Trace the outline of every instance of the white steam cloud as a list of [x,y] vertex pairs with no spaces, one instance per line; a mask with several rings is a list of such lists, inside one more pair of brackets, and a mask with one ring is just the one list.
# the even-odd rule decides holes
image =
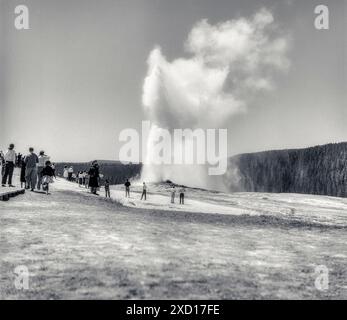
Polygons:
[[[258,93],[274,89],[273,78],[274,72],[287,70],[289,66],[289,61],[286,55],[288,48],[288,38],[279,35],[272,13],[266,9],[262,9],[250,18],[240,18],[212,25],[206,20],[199,21],[192,29],[185,44],[185,50],[191,56],[187,58],[177,58],[171,62],[167,60],[159,47],[154,48],[148,58],[148,71],[143,88],[143,105],[150,121],[159,127],[171,130],[177,128],[221,128],[229,118],[238,113],[246,110],[250,97]],[[157,181],[169,179],[181,183],[185,183],[187,175],[181,167],[177,173],[174,167],[169,168],[165,166],[160,167],[151,165],[151,152],[147,149],[147,159],[142,174],[143,179],[149,181]],[[209,186],[205,178],[197,184],[204,187]],[[193,177],[190,167],[188,177]],[[195,177],[202,172],[198,172]]]

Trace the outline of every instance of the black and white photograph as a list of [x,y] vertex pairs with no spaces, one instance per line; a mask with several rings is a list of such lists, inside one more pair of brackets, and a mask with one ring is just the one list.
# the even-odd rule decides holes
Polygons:
[[[223,300],[347,300],[347,1],[340,0],[0,0],[0,300],[102,300],[127,301],[119,316],[145,316],[152,319],[172,315],[197,316],[202,319],[223,314]],[[153,306],[154,301],[179,301],[185,304],[165,308]]]

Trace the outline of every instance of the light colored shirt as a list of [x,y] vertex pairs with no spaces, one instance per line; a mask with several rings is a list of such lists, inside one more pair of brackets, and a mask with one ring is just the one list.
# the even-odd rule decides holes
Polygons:
[[47,160],[48,162],[50,158],[48,156],[44,155],[40,155],[38,158],[38,162],[37,166],[40,167],[45,167],[45,164]]
[[15,164],[16,159],[16,155],[15,150],[8,150],[5,155],[4,157],[5,161],[10,162],[14,162]]

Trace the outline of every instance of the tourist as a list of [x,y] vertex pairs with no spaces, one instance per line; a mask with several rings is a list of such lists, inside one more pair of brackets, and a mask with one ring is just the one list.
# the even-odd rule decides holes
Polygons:
[[34,191],[36,185],[37,179],[37,169],[38,157],[34,152],[34,148],[30,147],[32,148],[29,148],[29,154],[25,157],[26,171],[26,181],[27,185],[26,187],[27,189],[31,188],[31,191]]
[[51,163],[53,164],[51,166],[54,172],[54,176],[56,179],[56,172],[55,163]]
[[1,173],[1,177],[3,177],[5,169],[5,161],[3,151],[0,151],[0,157]]
[[175,196],[176,190],[174,185],[171,189],[171,203],[174,203],[175,201]]
[[85,184],[84,184],[86,189],[88,189],[89,185],[89,181],[90,177],[88,173],[89,172],[85,172]]
[[185,192],[184,186],[183,188],[182,186],[179,190],[179,192],[180,204],[184,204]]
[[144,197],[144,200],[146,200],[147,191],[147,187],[144,181],[143,184],[143,189],[141,197],[141,201]]
[[23,159],[22,157],[21,165],[20,178],[21,188],[26,188],[26,169],[25,158]]
[[64,166],[63,177],[64,179],[68,180],[68,167],[66,165]]
[[70,166],[70,168],[68,170],[68,181],[72,181],[74,171],[72,166]]
[[82,185],[85,186],[86,184],[86,175],[87,175],[86,171],[83,171],[82,176]]
[[4,156],[4,170],[2,178],[2,187],[5,187],[7,182],[8,182],[9,187],[14,187],[12,184],[13,173],[16,161],[16,154],[14,148],[14,144],[10,144],[8,150]]
[[78,176],[78,182],[80,188],[83,184],[83,172],[81,171],[79,171]]
[[40,151],[38,158],[37,171],[37,189],[39,190],[41,189],[42,179],[42,172],[45,167],[45,164],[48,160],[49,162],[49,157],[45,155],[45,153],[44,151]]
[[126,181],[124,185],[125,185],[125,197],[129,197],[130,199],[130,188],[131,184],[127,178]]
[[97,162],[98,161],[93,161],[91,167],[88,172],[89,176],[89,188],[91,189],[91,193],[97,195],[97,190],[99,187],[99,166]]
[[106,198],[110,198],[110,183],[108,179],[106,179],[105,182],[105,196]]
[[45,191],[48,196],[49,192],[49,184],[54,182],[53,179],[53,177],[55,177],[54,169],[51,167],[51,163],[50,161],[46,161],[45,166],[42,171],[42,185],[43,191]]
[[21,153],[18,153],[16,162],[16,166],[19,168],[23,167],[22,166],[22,158],[23,158]]

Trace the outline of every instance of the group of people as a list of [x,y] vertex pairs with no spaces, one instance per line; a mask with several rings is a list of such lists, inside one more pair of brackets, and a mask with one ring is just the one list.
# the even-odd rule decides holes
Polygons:
[[[50,157],[46,155],[44,151],[40,151],[39,156],[35,155],[34,148],[29,148],[29,152],[25,157],[21,153],[16,154],[14,144],[10,144],[6,153],[0,152],[0,162],[2,167],[1,171],[2,177],[2,187],[6,187],[6,183],[10,188],[15,186],[12,184],[14,168],[17,167],[21,168],[20,178],[21,186],[32,191],[41,189],[48,194],[50,184],[56,176],[55,171],[55,165],[50,162]],[[73,167],[64,166],[63,177],[70,182],[75,181],[81,186],[85,186],[86,188],[90,188],[92,194],[98,195],[97,191],[100,187],[101,176],[98,161],[93,161],[88,171],[80,171],[75,174]],[[110,198],[110,181],[106,178],[104,185],[106,198]],[[185,189],[181,186],[178,190],[180,204],[184,204]],[[130,188],[131,184],[127,178],[124,185],[125,187],[125,197],[130,198]],[[142,189],[141,200],[147,200],[147,185],[143,181]],[[176,189],[174,185],[171,189],[171,203],[175,203]]]
[[[92,194],[98,195],[97,191],[100,186],[100,179],[101,177],[98,163],[95,159],[92,163],[88,171],[80,171],[75,174],[72,166],[68,167],[69,166],[64,166],[63,177],[67,180],[71,182],[76,181],[80,186],[84,186],[90,189]],[[108,185],[108,194],[106,191],[106,196],[110,197],[109,188],[110,183],[107,179],[105,182],[105,190],[107,189],[106,185]]]
[[49,184],[53,182],[53,177],[55,177],[55,166],[50,162],[50,158],[46,155],[44,151],[41,150],[38,157],[31,146],[29,149],[29,153],[24,157],[21,153],[16,154],[14,144],[10,144],[7,151],[5,153],[1,152],[0,154],[2,170],[2,187],[6,187],[6,183],[10,187],[16,187],[12,184],[14,169],[17,165],[21,170],[20,177],[21,188],[31,189],[31,191],[42,190],[49,194]]
[[[97,191],[100,187],[101,183],[101,176],[99,166],[97,161],[93,161],[89,170],[74,172],[73,166],[64,166],[63,172],[63,176],[66,180],[71,182],[75,182],[79,184],[79,186],[83,186],[90,189],[92,194],[98,195]],[[110,183],[109,179],[105,179],[104,185],[105,193],[105,197],[110,199]],[[177,191],[179,195],[179,203],[184,205],[185,189],[181,186]],[[130,199],[130,190],[131,184],[128,178],[124,184],[125,190],[125,197]],[[140,200],[147,200],[147,186],[145,182],[143,182],[141,196]],[[176,191],[176,187],[174,186],[170,189],[171,195],[171,203],[175,203]]]
[[[127,178],[125,184],[124,182],[125,192],[125,196],[126,198],[130,198],[130,188],[131,184]],[[147,187],[144,181],[143,184],[143,189],[141,197],[141,199],[142,201],[144,197],[145,201],[147,197]]]
[[[178,190],[179,198],[179,202],[180,204],[184,204],[185,193],[185,189],[184,187],[180,187]],[[125,183],[124,182],[125,190],[125,197],[129,197],[130,199],[130,188],[131,184],[128,179],[127,179]],[[146,200],[147,198],[147,186],[145,182],[143,182],[141,198],[141,200]],[[171,195],[171,203],[175,203],[176,191],[176,187],[174,186],[173,185],[170,191]],[[106,191],[106,187],[105,185],[105,189]]]
[[69,167],[64,165],[63,176],[66,180],[71,182],[75,182],[79,184],[79,186],[83,186],[86,188],[90,187],[89,186],[89,178],[88,171],[79,171],[76,173],[74,173],[74,170],[72,166]]
[[66,165],[64,168],[63,177],[69,181],[73,181],[75,177],[74,175],[74,171],[72,166],[68,168]]
[[[180,187],[178,190],[179,198],[179,202],[180,204],[184,204],[185,193],[185,189],[184,187]],[[171,203],[175,203],[176,191],[176,189],[174,185],[171,189]]]

